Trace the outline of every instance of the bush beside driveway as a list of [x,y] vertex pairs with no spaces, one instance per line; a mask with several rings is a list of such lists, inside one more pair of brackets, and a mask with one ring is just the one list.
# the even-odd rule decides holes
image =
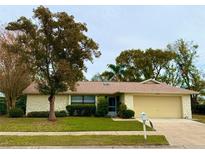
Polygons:
[[193,120],[203,123],[205,123],[205,115],[193,115]]

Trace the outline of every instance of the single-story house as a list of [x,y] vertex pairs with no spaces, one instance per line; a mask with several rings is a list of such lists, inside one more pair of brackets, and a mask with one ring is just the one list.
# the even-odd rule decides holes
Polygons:
[[[55,103],[55,107],[56,111],[61,110],[66,110],[66,106],[70,104],[97,104],[99,96],[104,96],[108,99],[109,107],[109,115],[116,115],[117,105],[119,103],[125,103],[128,109],[131,109],[135,111],[135,116],[139,117],[141,112],[147,113],[148,117],[153,118],[192,118],[191,105],[190,96],[193,94],[198,94],[198,92],[193,91],[171,86],[157,81],[152,79],[141,82],[100,82],[84,81],[76,83],[76,91],[71,91],[69,90],[63,93],[56,95]],[[49,107],[48,96],[41,94],[36,87],[37,84],[33,83],[22,92],[27,95],[27,100],[26,113],[34,111],[48,111]]]

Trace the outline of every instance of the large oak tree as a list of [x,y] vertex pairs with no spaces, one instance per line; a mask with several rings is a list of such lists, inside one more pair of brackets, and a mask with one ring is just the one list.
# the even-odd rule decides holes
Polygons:
[[85,60],[91,61],[93,60],[93,56],[97,57],[101,54],[98,50],[98,45],[90,38],[85,35],[85,32],[88,30],[85,24],[75,21],[73,16],[69,15],[65,12],[52,13],[49,9],[41,6],[34,10],[34,20],[24,17],[20,17],[16,22],[10,22],[6,28],[12,31],[19,31],[21,35],[18,38],[18,44],[15,45],[23,47],[20,52],[22,56],[22,60],[27,62],[30,69],[34,73],[35,80],[38,84],[38,88],[40,92],[44,94],[49,95],[48,99],[50,103],[50,107],[49,120],[54,122],[56,119],[54,109],[55,95],[61,92],[67,91],[68,89],[75,90],[76,82],[83,79],[83,71],[86,71]]

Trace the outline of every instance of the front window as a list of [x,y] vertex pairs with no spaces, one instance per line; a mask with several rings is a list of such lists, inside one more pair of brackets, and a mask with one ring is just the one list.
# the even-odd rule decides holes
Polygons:
[[71,96],[71,104],[95,104],[95,96]]
[[71,99],[71,104],[82,104],[83,102],[83,96],[72,96]]

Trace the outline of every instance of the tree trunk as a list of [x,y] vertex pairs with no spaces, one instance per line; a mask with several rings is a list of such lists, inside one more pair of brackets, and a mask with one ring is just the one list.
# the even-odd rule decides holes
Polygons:
[[10,109],[15,108],[16,104],[16,99],[11,97],[9,97],[5,100],[7,100],[7,113]]
[[11,102],[11,108],[15,108],[16,106],[16,99],[12,99]]
[[55,96],[54,95],[50,95],[48,99],[48,100],[50,103],[50,109],[49,116],[48,120],[51,121],[56,121],[55,111],[54,108]]
[[198,104],[197,97],[198,95],[197,94],[193,94],[192,96],[191,94],[191,104]]
[[10,108],[10,104],[7,98],[6,102],[7,110],[7,114],[9,112]]

